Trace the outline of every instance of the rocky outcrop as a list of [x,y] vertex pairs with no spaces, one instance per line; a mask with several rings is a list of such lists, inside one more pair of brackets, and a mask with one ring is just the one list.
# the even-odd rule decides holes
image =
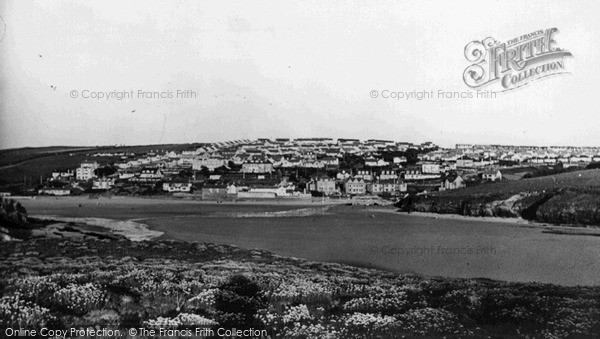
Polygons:
[[28,237],[32,228],[27,218],[27,212],[20,202],[16,202],[11,199],[0,198],[0,241],[4,241],[18,239],[22,239]]

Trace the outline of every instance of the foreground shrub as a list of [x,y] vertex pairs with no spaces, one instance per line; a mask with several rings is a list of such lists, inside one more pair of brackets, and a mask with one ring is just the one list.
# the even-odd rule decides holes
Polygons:
[[401,329],[406,332],[422,335],[445,334],[460,334],[462,326],[458,323],[455,315],[443,309],[427,308],[421,309],[413,309],[404,314],[398,316]]
[[57,283],[53,281],[47,276],[29,276],[16,281],[15,284],[16,288],[22,299],[28,300],[41,305],[47,306],[55,292],[61,288]]
[[70,284],[66,287],[60,289],[54,293],[51,300],[53,305],[57,310],[65,313],[69,313],[77,315],[83,315],[96,308],[104,302],[104,292],[94,284],[90,283],[82,285]]
[[349,334],[353,334],[360,337],[363,335],[369,337],[388,332],[396,321],[396,318],[392,316],[384,316],[379,314],[363,313],[355,312],[345,319],[344,324],[345,331]]
[[161,328],[169,327],[172,328],[177,328],[183,326],[213,326],[217,325],[217,322],[199,315],[187,313],[182,313],[173,318],[165,317],[160,317],[143,322],[144,327]]
[[388,315],[399,313],[405,309],[408,303],[406,299],[406,293],[402,292],[398,292],[395,294],[390,293],[388,294],[384,294],[355,298],[343,304],[343,309],[346,311],[350,311],[368,313],[382,313]]
[[257,311],[265,306],[264,296],[259,285],[243,275],[233,275],[226,282],[220,285],[215,295],[215,306],[218,323],[224,327],[251,327],[255,322]]
[[302,304],[301,305],[290,307],[285,313],[282,318],[284,323],[291,323],[300,322],[304,320],[311,320],[312,318],[311,314],[306,305]]
[[48,309],[39,306],[29,301],[22,299],[20,294],[14,294],[16,295],[2,297],[0,300],[0,326],[5,327],[42,327],[55,318],[50,314]]

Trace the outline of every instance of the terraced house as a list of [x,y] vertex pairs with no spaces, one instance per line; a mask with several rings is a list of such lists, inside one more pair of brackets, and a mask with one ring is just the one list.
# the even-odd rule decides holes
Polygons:
[[273,172],[273,164],[269,162],[259,161],[250,161],[243,164],[242,165],[242,173],[269,173]]
[[220,157],[204,157],[200,158],[197,158],[193,159],[192,164],[192,168],[195,170],[201,170],[202,167],[205,167],[212,171],[216,168],[226,165],[226,160]]
[[346,194],[351,195],[364,195],[367,193],[366,188],[366,184],[364,180],[360,179],[349,179],[345,184],[345,188]]
[[145,182],[153,182],[160,181],[163,177],[164,176],[161,170],[157,167],[146,167],[145,169],[144,167],[138,177],[138,181]]
[[339,192],[336,187],[336,183],[334,179],[330,179],[321,178],[317,180],[311,180],[308,184],[308,189],[311,191],[315,191],[320,192],[326,195],[331,195],[337,193],[335,192]]

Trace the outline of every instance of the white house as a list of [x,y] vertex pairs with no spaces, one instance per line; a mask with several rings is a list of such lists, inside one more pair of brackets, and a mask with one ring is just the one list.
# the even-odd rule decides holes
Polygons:
[[101,178],[97,179],[94,179],[93,182],[92,189],[95,190],[107,190],[113,187],[115,182],[115,179],[109,178]]
[[366,184],[364,180],[360,179],[349,179],[345,184],[345,188],[346,194],[351,195],[362,195],[366,194]]
[[422,164],[422,173],[435,174],[439,174],[440,172],[440,165],[438,164],[428,163],[424,163],[426,164]]
[[74,176],[74,172],[69,170],[65,172],[52,172],[52,179],[50,180],[61,180],[66,181],[71,180]]
[[485,180],[493,181],[500,180],[502,179],[502,175],[500,171],[499,170],[493,171],[495,170],[487,170],[489,171],[484,171],[482,174],[482,179]]
[[474,163],[472,159],[466,158],[460,158],[462,159],[457,159],[456,164],[457,168],[469,168],[474,167]]
[[321,179],[323,178],[316,180],[311,180],[308,184],[308,189],[311,191],[316,191],[321,192],[326,195],[331,195],[337,192],[336,184],[335,180],[331,179]]
[[191,192],[192,185],[191,183],[181,182],[168,182],[164,183],[163,184],[163,191],[170,192]]
[[261,161],[249,161],[242,164],[242,173],[269,173],[273,172],[273,166],[274,165],[269,162]]
[[440,191],[456,189],[466,187],[466,184],[464,180],[461,176],[457,176],[454,178],[448,177],[445,181],[441,183]]
[[373,180],[373,176],[371,172],[370,171],[362,170],[361,171],[357,171],[357,174],[353,177],[356,179],[362,179],[366,181],[370,181]]
[[336,178],[336,179],[341,180],[345,180],[350,178],[350,174],[344,170],[342,171],[337,173]]
[[407,162],[407,158],[405,157],[394,157],[393,159],[393,163],[396,164],[406,163]]
[[388,166],[389,164],[389,162],[387,162],[382,159],[376,159],[371,157],[366,159],[365,160],[365,166],[375,167],[379,167]]
[[86,161],[81,163],[79,168],[76,169],[76,179],[79,180],[87,180],[91,179],[95,177],[94,171],[99,167],[98,163],[94,161]]
[[382,171],[379,176],[379,180],[394,180],[399,178],[398,174],[394,171]]
[[119,179],[126,180],[133,178],[135,175],[134,173],[128,172],[120,172],[119,175]]
[[404,179],[407,180],[417,180],[436,179],[441,177],[441,175],[439,174],[423,173],[421,171],[417,170],[408,170],[404,175]]
[[280,187],[254,187],[249,189],[248,192],[255,194],[263,193],[266,194],[273,194],[278,197],[286,196],[290,196],[292,192],[288,192],[287,188],[283,186],[278,186]]
[[148,182],[157,181],[161,180],[163,178],[163,174],[161,170],[159,168],[153,167],[146,167],[148,168],[143,168],[139,176],[139,180]]
[[43,188],[38,191],[38,194],[42,194],[60,196],[65,196],[70,194],[71,190],[67,188]]

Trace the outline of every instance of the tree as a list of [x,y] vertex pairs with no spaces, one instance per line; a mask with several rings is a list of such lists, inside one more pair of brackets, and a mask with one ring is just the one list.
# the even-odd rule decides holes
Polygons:
[[187,179],[193,176],[193,171],[189,168],[187,168],[180,171],[177,176],[180,178],[185,179]]
[[230,169],[224,165],[219,167],[218,167],[214,169],[213,173],[216,174],[221,175],[228,174],[230,171]]
[[241,165],[236,165],[232,160],[228,161],[227,168],[228,166],[230,170],[234,172],[238,172],[240,171],[242,167]]
[[353,154],[351,154],[347,153],[346,155],[345,153],[340,164],[340,167],[343,167],[353,169],[362,168],[364,165],[364,161],[363,157]]
[[102,166],[104,167],[100,167],[94,170],[94,174],[98,177],[106,177],[111,175],[117,172],[117,169],[113,166]]
[[210,177],[211,174],[209,169],[205,166],[202,166],[200,170],[200,174],[206,178]]

